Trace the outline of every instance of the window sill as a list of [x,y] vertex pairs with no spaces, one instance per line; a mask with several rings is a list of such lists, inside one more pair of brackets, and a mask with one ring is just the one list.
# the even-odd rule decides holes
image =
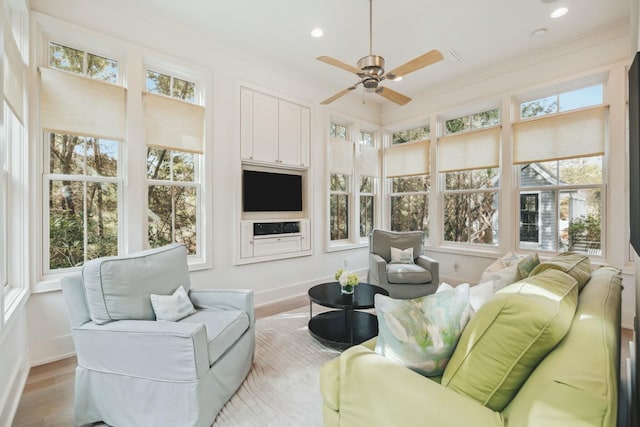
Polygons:
[[497,247],[487,247],[486,249],[474,247],[460,246],[451,245],[433,246],[425,245],[424,250],[425,253],[432,253],[430,252],[438,253],[473,256],[494,259],[502,255],[504,253]]

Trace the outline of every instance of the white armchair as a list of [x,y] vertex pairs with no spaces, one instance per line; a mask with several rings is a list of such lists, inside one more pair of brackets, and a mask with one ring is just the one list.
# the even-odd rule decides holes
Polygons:
[[76,371],[74,409],[74,424],[80,426],[100,421],[117,426],[211,426],[218,413],[243,382],[252,365],[255,343],[253,292],[249,290],[190,290],[190,298],[197,311],[177,322],[156,321],[149,297],[151,293],[169,295],[180,285],[189,290],[189,277],[185,246],[170,245],[121,257],[111,257],[87,262],[82,273],[63,278],[62,286],[70,317],[73,338],[78,360]]

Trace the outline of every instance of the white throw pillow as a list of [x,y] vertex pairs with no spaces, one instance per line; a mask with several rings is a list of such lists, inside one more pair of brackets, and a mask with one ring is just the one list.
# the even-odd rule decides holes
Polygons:
[[196,312],[196,311],[183,286],[181,286],[171,295],[163,295],[151,294],[150,297],[153,309],[157,320],[162,321],[176,321]]
[[470,314],[472,318],[477,313],[481,306],[485,304],[493,295],[495,293],[494,282],[493,280],[490,280],[470,287],[470,306],[471,310]]
[[397,263],[406,264],[414,264],[413,247],[410,247],[404,250],[393,247],[391,247],[391,264]]

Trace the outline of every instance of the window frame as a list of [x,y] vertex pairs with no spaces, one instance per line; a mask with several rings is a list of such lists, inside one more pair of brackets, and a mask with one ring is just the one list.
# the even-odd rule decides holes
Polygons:
[[[600,246],[599,253],[578,252],[593,258],[607,258],[607,232],[608,228],[607,213],[608,150],[608,143],[609,133],[605,131],[604,152],[601,156],[601,166],[602,182],[597,184],[592,183],[580,184],[561,184],[560,177],[556,177],[555,185],[523,186],[521,172],[522,164],[512,164],[514,178],[513,185],[514,194],[518,195],[514,204],[515,225],[514,246],[518,251],[536,251],[551,254],[556,254],[567,251],[560,248],[560,213],[561,193],[573,190],[598,190],[600,194]],[[601,73],[584,79],[550,87],[529,94],[513,97],[514,117],[511,123],[527,122],[599,107],[606,106],[606,74]],[[554,224],[556,237],[553,250],[540,248],[526,247],[526,242],[522,242],[520,238],[520,195],[535,192],[555,192],[555,214]],[[599,86],[601,91],[600,102],[582,105],[576,108],[560,110],[559,96],[569,93],[591,88]],[[555,96],[558,103],[557,111],[529,117],[522,118],[522,105]],[[535,163],[556,162],[556,169],[560,174],[560,167],[559,162],[567,160],[588,159],[595,156],[580,156],[567,159],[555,160],[545,160]],[[609,116],[606,116],[605,129],[609,126]],[[537,245],[543,245],[541,237]],[[540,228],[544,225],[540,222]],[[525,248],[521,245],[525,243]]]
[[[196,188],[196,225],[195,229],[196,237],[196,252],[188,255],[190,270],[196,270],[210,267],[206,260],[207,248],[209,239],[205,236],[208,232],[206,225],[207,214],[204,208],[207,195],[204,183],[208,180],[206,168],[206,153],[193,153],[194,174],[193,181],[178,181],[171,179],[152,180],[148,176],[147,170],[148,154],[151,147],[145,144],[145,149],[143,158],[145,174],[144,173],[145,201],[144,205],[145,211],[145,220],[144,224],[145,230],[143,239],[148,247],[152,247],[149,238],[148,228],[149,224],[148,216],[149,208],[149,190],[152,185],[157,186]],[[206,85],[202,78],[193,73],[186,67],[179,66],[174,63],[162,61],[156,58],[144,58],[143,70],[144,92],[162,96],[201,106],[206,109]],[[149,71],[170,77],[170,92],[173,93],[173,82],[177,79],[193,84],[193,99],[182,99],[178,97],[161,93],[156,91],[149,91],[147,84],[147,77]],[[186,153],[185,151],[169,150],[171,160],[170,167],[173,168],[173,160],[175,153]],[[175,229],[172,225],[172,237],[175,238]],[[206,143],[206,134],[203,143],[203,148]]]
[[[419,175],[423,177],[428,186],[426,191],[393,192],[393,180],[397,178],[412,178],[418,175],[412,175],[397,177],[389,177],[385,168],[384,180],[386,208],[386,224],[390,231],[400,231],[392,229],[392,219],[394,215],[392,210],[394,205],[392,201],[394,197],[410,197],[417,196],[426,198],[427,217],[426,222],[426,229],[420,230],[424,232],[426,241],[431,236],[431,199],[433,191],[433,163],[430,152],[433,144],[433,131],[430,117],[425,117],[419,120],[403,126],[391,128],[385,131],[387,138],[386,148],[408,144],[418,144],[429,140],[429,173]],[[412,131],[416,132],[426,128],[426,134],[400,142],[394,142],[395,135],[399,133],[406,132],[410,134]],[[386,165],[387,159],[382,160]],[[386,157],[386,150],[382,155]]]
[[[86,40],[82,43],[71,42],[69,37],[62,33],[58,35],[48,35],[42,34],[40,48],[40,63],[46,67],[86,78],[94,79],[87,74],[87,59],[90,54],[113,60],[118,63],[117,77],[115,81],[109,83],[119,86],[123,86],[124,76],[124,61],[116,55],[107,54],[101,49],[85,48],[91,42]],[[67,177],[66,175],[51,173],[49,163],[51,154],[49,140],[51,134],[71,135],[95,139],[97,143],[101,138],[85,135],[78,135],[72,132],[55,132],[39,127],[39,132],[43,148],[40,169],[42,175],[40,185],[41,206],[39,208],[41,219],[39,234],[42,238],[42,243],[40,248],[41,258],[38,269],[40,276],[46,284],[49,280],[54,280],[70,272],[80,270],[82,266],[56,269],[50,269],[50,234],[49,183]],[[85,173],[83,179],[79,179],[79,175],[70,175],[72,181],[79,181],[87,183],[103,182],[117,185],[117,212],[118,222],[117,229],[118,236],[117,253],[121,254],[126,246],[124,229],[125,178],[125,141],[118,139],[117,170],[117,177],[106,177],[92,176]],[[75,73],[50,66],[51,50],[51,43],[83,52],[83,68],[82,73]],[[83,214],[85,224],[84,231],[86,233],[86,210]],[[86,201],[83,194],[83,211]],[[87,238],[85,234],[83,242],[85,246]],[[96,77],[95,81],[105,81]],[[99,47],[102,43],[95,43]],[[85,262],[89,260],[85,255]],[[47,284],[44,289],[51,286]]]

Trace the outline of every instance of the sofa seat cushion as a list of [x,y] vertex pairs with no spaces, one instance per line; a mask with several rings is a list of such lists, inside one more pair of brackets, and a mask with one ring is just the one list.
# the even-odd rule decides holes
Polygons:
[[171,295],[182,285],[188,293],[190,285],[186,246],[178,244],[169,245],[124,256],[105,257],[87,261],[82,270],[82,274],[90,316],[95,323],[102,324],[117,320],[156,320],[150,298],[150,294]]
[[249,328],[249,318],[246,312],[241,310],[229,310],[201,309],[195,313],[179,321],[181,322],[196,323],[201,323],[205,325],[207,334],[209,361],[212,366]]
[[591,277],[592,268],[588,256],[570,252],[564,252],[566,253],[561,253],[548,260],[539,264],[531,271],[530,275],[532,276],[549,269],[555,269],[568,274],[578,281],[580,291],[584,287]]
[[416,264],[388,264],[386,268],[387,274],[387,279],[389,283],[400,284],[417,284],[428,283],[432,281],[432,277],[431,272]]
[[502,411],[538,364],[562,339],[569,329],[577,306],[578,284],[574,278],[557,270],[549,270],[508,286],[497,292],[486,304],[482,306],[466,327],[452,356],[443,374],[442,384],[476,400],[494,411]]

